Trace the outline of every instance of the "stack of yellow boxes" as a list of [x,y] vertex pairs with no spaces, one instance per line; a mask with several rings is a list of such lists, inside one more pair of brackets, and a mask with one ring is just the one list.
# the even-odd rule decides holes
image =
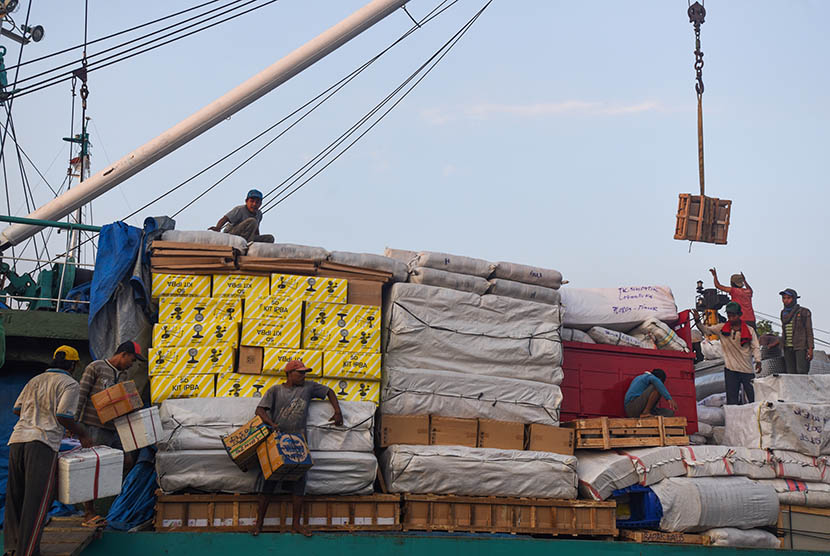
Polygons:
[[152,404],[171,398],[198,398],[215,397],[216,375],[233,370],[235,352],[239,341],[239,322],[242,316],[241,299],[233,297],[211,297],[211,275],[174,275],[156,273],[152,279],[152,298],[159,300],[159,323],[154,325],[152,347],[149,352],[149,369]]

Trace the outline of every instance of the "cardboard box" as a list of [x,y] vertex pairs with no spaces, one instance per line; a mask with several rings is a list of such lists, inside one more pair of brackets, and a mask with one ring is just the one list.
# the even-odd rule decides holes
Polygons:
[[256,452],[262,469],[263,475],[266,480],[298,480],[311,468],[313,464],[309,449],[302,436],[298,434],[278,433],[270,433],[263,443],[259,445]]
[[213,282],[212,297],[217,298],[223,298],[228,297],[237,298],[260,297],[269,295],[270,283],[269,277],[265,276],[242,275],[238,274],[218,274],[213,276]]
[[221,346],[157,348],[150,348],[148,355],[149,375],[153,376],[166,374],[171,375],[200,374],[214,374],[232,371],[234,362],[234,349],[230,347]]
[[574,451],[574,429],[564,428],[541,424],[529,424],[527,428],[525,447],[526,450],[549,452],[567,455],[573,455]]
[[287,298],[275,296],[246,297],[245,302],[244,319],[264,319],[276,321],[291,322],[301,322],[302,316],[303,300],[295,298]]
[[394,444],[421,445],[429,445],[430,433],[429,415],[393,415],[385,414],[380,417],[377,435],[379,446],[384,448]]
[[261,319],[243,319],[240,344],[245,346],[278,347],[293,349],[299,349],[302,337],[302,320],[292,321],[280,321]]
[[201,322],[176,322],[158,323],[153,326],[153,347],[157,348],[174,347],[187,347],[220,346],[234,348],[239,345],[239,325],[235,322],[213,320]]
[[267,375],[285,376],[284,369],[288,361],[296,359],[302,360],[305,365],[313,370],[305,375],[310,378],[322,376],[324,365],[324,352],[317,350],[289,349],[279,348],[264,348],[264,356],[262,368],[262,374]]
[[346,304],[348,296],[348,280],[341,278],[331,278],[315,276],[302,276],[282,274],[272,274],[270,295],[311,301]]
[[383,282],[364,280],[350,280],[348,286],[347,304],[367,305],[381,307],[382,305],[382,294]]
[[215,390],[216,374],[194,374],[172,375],[165,375],[150,376],[150,383],[151,403],[160,403],[167,399],[194,398],[211,398],[215,396]]
[[242,318],[242,300],[238,298],[182,297],[162,297],[159,302],[159,322],[203,322],[208,321],[241,322]]
[[524,441],[525,425],[521,423],[483,419],[479,419],[478,443],[477,447],[516,450],[524,450]]
[[158,406],[151,406],[117,418],[114,423],[125,452],[130,452],[148,446],[156,444],[163,431],[160,419]]
[[344,401],[371,401],[378,405],[380,396],[380,381],[361,380],[338,378],[332,379],[328,378],[324,378],[318,382],[334,390],[339,400]]
[[348,352],[334,351],[325,351],[323,358],[323,375],[327,378],[345,378],[379,380],[381,379],[381,353]]
[[244,471],[247,471],[248,463],[256,456],[258,446],[263,443],[269,434],[269,430],[264,424],[259,416],[255,416],[243,426],[231,433],[222,437],[222,442],[224,447],[228,454],[237,466]]
[[244,397],[261,398],[270,387],[280,384],[285,381],[284,377],[259,375],[250,375],[234,373],[227,373],[217,376],[216,385],[216,397]]
[[212,289],[211,286],[211,276],[207,275],[167,274],[153,273],[152,277],[151,294],[152,299],[158,299],[166,296],[185,297],[210,297]]
[[474,419],[455,418],[438,416],[431,416],[430,421],[430,445],[456,445],[461,446],[476,447],[478,432],[478,421]]
[[115,385],[99,392],[91,396],[92,403],[96,410],[101,423],[106,423],[116,418],[142,408],[144,405],[134,382],[130,380]]
[[308,349],[319,349],[327,351],[351,351],[380,353],[380,308],[375,306],[359,305],[340,305],[328,303],[306,303],[303,333],[303,348]]

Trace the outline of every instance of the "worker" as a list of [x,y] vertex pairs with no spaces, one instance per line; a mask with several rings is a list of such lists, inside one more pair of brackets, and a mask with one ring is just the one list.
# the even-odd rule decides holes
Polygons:
[[753,290],[747,282],[743,272],[731,275],[730,280],[730,287],[725,287],[719,282],[716,269],[711,267],[710,271],[713,275],[715,287],[729,295],[731,300],[739,304],[742,311],[742,321],[757,333],[756,319],[752,303]]
[[779,292],[784,306],[781,312],[783,356],[785,360],[786,372],[790,374],[808,374],[811,360],[813,359],[814,341],[811,312],[809,309],[800,306],[797,302],[799,297],[796,291],[791,287]]
[[79,383],[71,376],[79,359],[78,350],[69,346],[61,346],[54,353],[50,368],[30,380],[25,386],[15,402],[13,410],[19,417],[9,439],[8,475],[5,505],[4,555],[29,556],[40,554],[40,541],[45,520],[53,500],[56,478],[56,467],[60,445],[66,429],[75,435],[84,447],[91,447],[93,443],[82,426],[75,422],[74,413],[79,394]]
[[705,334],[718,336],[721,344],[724,356],[724,375],[726,391],[726,405],[735,405],[739,403],[739,393],[742,386],[747,402],[754,402],[754,389],[752,381],[755,373],[761,371],[761,359],[760,346],[756,332],[742,320],[742,310],[740,305],[733,301],[726,305],[727,322],[711,326],[702,325],[698,311],[693,311],[696,326]]
[[251,189],[248,193],[244,204],[234,207],[214,225],[208,229],[217,232],[224,231],[242,237],[249,242],[274,243],[274,236],[269,234],[264,235],[260,234],[259,228],[262,218],[261,208],[263,195],[258,189]]
[[[333,390],[321,384],[305,380],[306,373],[312,370],[300,360],[290,360],[285,367],[286,381],[268,389],[256,409],[256,414],[264,423],[277,432],[299,434],[306,438],[306,426],[310,399],[328,399],[334,411],[331,421],[339,427],[344,423],[337,397]],[[310,531],[300,523],[302,506],[306,483],[306,477],[293,481],[266,481],[260,474],[259,487],[260,497],[258,514],[253,534],[257,535],[261,530],[271,494],[281,485],[281,490],[290,492],[292,503],[292,531],[307,536],[311,535]]]
[[[122,449],[119,436],[112,422],[101,424],[97,411],[91,401],[91,397],[101,391],[128,380],[127,370],[133,365],[136,360],[146,361],[141,352],[141,347],[136,342],[127,341],[117,347],[114,355],[107,359],[93,361],[85,369],[80,381],[80,389],[75,418],[86,426],[89,435],[96,445],[107,446],[118,449]],[[94,512],[94,501],[87,501],[85,505],[85,515],[81,525],[92,528],[98,528],[106,525],[105,519]],[[127,469],[132,466],[133,460],[130,454],[125,454],[124,462]]]
[[[665,371],[658,368],[644,373],[634,378],[627,391],[624,398],[624,410],[627,417],[673,416],[678,409],[677,403],[672,398],[664,384],[667,378]],[[672,409],[658,408],[657,403],[662,396]]]

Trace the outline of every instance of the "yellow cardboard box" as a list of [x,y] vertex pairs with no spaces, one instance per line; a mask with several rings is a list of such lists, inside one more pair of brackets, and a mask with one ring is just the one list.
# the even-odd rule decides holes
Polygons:
[[347,279],[339,278],[331,278],[315,276],[303,276],[283,274],[271,274],[271,295],[275,296],[299,299],[307,301],[326,302],[342,304],[347,303],[348,285]]
[[324,354],[323,376],[327,378],[345,378],[369,380],[381,380],[381,353],[350,352],[334,351],[326,351]]
[[153,328],[153,347],[159,348],[166,347],[188,347],[219,346],[235,348],[239,342],[239,325],[235,322],[213,320],[202,322],[163,322],[155,324]]
[[228,372],[233,370],[234,358],[234,348],[227,346],[206,346],[202,347],[190,347],[150,348],[148,356],[149,376],[165,375],[203,374]]
[[268,276],[261,276],[230,274],[221,275],[213,275],[213,289],[212,297],[218,298],[231,297],[245,298],[265,296],[269,294],[270,281]]
[[158,375],[150,377],[150,385],[151,403],[159,403],[167,399],[190,398],[212,398],[215,394],[215,374],[186,374],[184,375]]
[[380,381],[362,380],[339,378],[323,378],[320,383],[333,389],[339,400],[348,401],[371,401],[378,405],[380,397]]
[[202,297],[198,298],[182,297],[162,297],[159,302],[159,322],[201,322],[217,320],[231,322],[240,322],[242,318],[242,303],[240,298],[220,298]]
[[306,303],[303,333],[303,349],[319,349],[327,351],[354,351],[380,353],[380,307],[375,306],[322,303]]
[[245,299],[244,319],[262,319],[295,322],[301,322],[303,303],[301,299],[287,298],[276,296],[264,296],[260,297],[249,297]]
[[321,377],[323,373],[324,363],[323,352],[318,350],[313,350],[270,348],[264,348],[264,353],[262,369],[262,374],[284,376],[284,369],[288,361],[296,359],[302,360],[304,364],[313,370],[305,375],[308,377]]
[[279,347],[297,349],[301,348],[302,328],[302,321],[279,321],[263,319],[243,319],[240,345],[250,346]]
[[158,299],[166,296],[189,297],[211,297],[211,275],[190,275],[184,274],[178,275],[170,274],[152,273],[151,298]]
[[226,373],[217,376],[216,389],[216,397],[250,397],[261,398],[270,387],[280,384],[285,380],[281,377],[275,376],[253,375],[249,375],[233,373]]

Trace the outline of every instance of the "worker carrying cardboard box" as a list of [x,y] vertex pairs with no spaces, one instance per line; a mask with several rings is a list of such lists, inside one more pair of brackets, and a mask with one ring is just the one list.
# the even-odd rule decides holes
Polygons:
[[[300,434],[307,439],[306,428],[310,399],[328,399],[334,411],[331,421],[338,426],[343,425],[343,418],[337,398],[333,390],[316,382],[305,380],[306,372],[313,371],[300,360],[290,360],[285,367],[286,379],[284,383],[273,386],[267,390],[256,410],[256,415],[268,426],[279,432]],[[306,475],[295,481],[266,481],[261,474],[258,487],[261,495],[258,512],[253,534],[257,535],[261,531],[271,494],[281,485],[281,490],[290,492],[292,499],[292,531],[310,537],[310,531],[300,523],[303,500],[306,483]]]
[[262,212],[260,208],[262,204],[263,195],[258,189],[251,189],[248,193],[244,204],[235,207],[220,219],[215,226],[210,227],[209,230],[220,232],[221,231],[242,237],[249,242],[275,243],[274,236],[269,234],[260,234],[259,228],[262,218]]
[[[665,386],[666,374],[662,369],[654,369],[634,378],[629,387],[624,398],[624,410],[627,417],[643,417],[658,416],[671,417],[678,409],[677,403],[672,398]],[[657,408],[656,404],[661,397],[666,399],[672,409]]]

